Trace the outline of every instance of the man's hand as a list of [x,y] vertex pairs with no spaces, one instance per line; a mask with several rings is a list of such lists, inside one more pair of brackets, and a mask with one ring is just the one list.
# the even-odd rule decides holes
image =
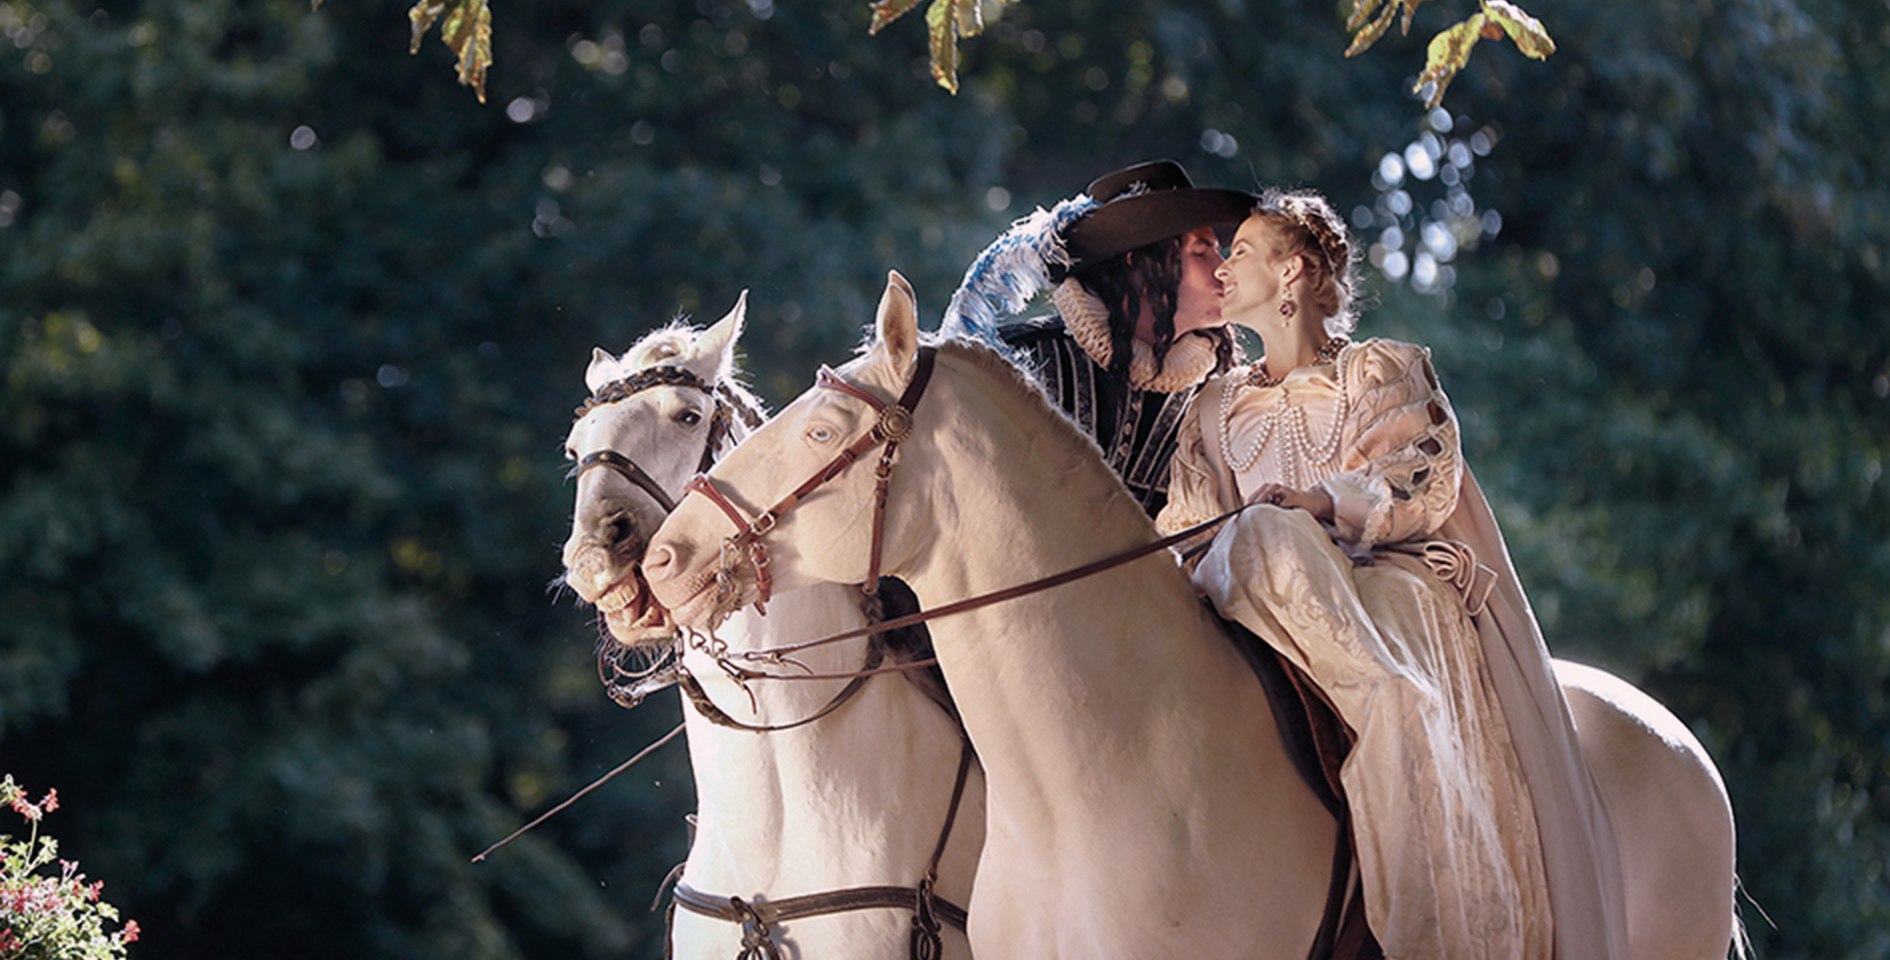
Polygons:
[[1258,487],[1248,499],[1248,503],[1266,503],[1289,509],[1305,510],[1322,522],[1332,522],[1334,505],[1329,493],[1318,487],[1305,491],[1296,490],[1278,483],[1268,483]]

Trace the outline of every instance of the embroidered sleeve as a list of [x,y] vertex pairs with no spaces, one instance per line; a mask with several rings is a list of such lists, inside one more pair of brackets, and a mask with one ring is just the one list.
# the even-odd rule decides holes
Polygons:
[[1461,471],[1459,427],[1448,400],[1437,381],[1427,348],[1392,341],[1374,340],[1358,345],[1342,373],[1354,398],[1344,429],[1346,470],[1323,483],[1334,503],[1334,519],[1339,537],[1363,547],[1421,538],[1436,531],[1455,510]]
[[1203,389],[1182,419],[1177,438],[1177,448],[1170,462],[1168,502],[1157,518],[1157,527],[1164,535],[1175,532],[1218,515],[1229,507],[1220,502],[1220,482],[1217,477],[1218,466],[1210,457],[1206,445],[1211,440],[1203,434],[1202,409],[1220,395],[1217,390]]

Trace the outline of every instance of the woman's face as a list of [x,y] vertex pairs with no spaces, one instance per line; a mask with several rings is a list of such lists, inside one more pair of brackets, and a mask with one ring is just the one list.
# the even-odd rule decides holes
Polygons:
[[1277,229],[1264,218],[1254,214],[1242,223],[1235,235],[1228,257],[1215,273],[1222,285],[1221,312],[1226,321],[1255,329],[1269,313],[1276,313],[1289,265],[1289,258],[1283,255]]

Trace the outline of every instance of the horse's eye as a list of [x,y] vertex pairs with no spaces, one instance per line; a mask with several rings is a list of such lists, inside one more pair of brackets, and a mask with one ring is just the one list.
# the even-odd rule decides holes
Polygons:
[[691,427],[696,425],[701,422],[701,416],[699,412],[692,408],[686,408],[676,414],[673,418],[675,422],[687,427]]
[[814,425],[808,429],[806,435],[809,440],[817,444],[828,444],[834,439],[835,433],[832,428],[824,425]]

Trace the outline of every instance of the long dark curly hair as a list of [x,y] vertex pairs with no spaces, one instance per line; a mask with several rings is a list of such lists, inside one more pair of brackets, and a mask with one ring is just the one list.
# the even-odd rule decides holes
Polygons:
[[[1108,313],[1111,352],[1109,373],[1126,380],[1129,376],[1134,334],[1144,303],[1151,309],[1154,320],[1153,351],[1158,375],[1174,342],[1178,291],[1182,276],[1183,237],[1179,236],[1156,242],[1075,271],[1070,275],[1102,301]],[[1217,360],[1215,372],[1223,372],[1233,365],[1234,340],[1223,327],[1192,331],[1213,341]]]

